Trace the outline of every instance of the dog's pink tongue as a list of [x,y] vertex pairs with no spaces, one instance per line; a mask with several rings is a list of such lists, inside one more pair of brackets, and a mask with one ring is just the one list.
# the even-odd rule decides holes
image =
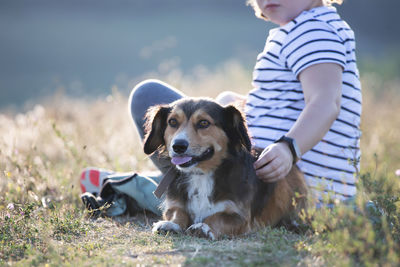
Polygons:
[[185,156],[183,157],[172,157],[171,162],[176,165],[180,165],[190,161],[192,158],[193,157]]

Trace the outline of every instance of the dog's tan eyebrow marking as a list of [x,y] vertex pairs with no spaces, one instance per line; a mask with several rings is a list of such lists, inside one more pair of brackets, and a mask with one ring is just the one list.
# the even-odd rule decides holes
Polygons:
[[201,120],[207,120],[211,123],[214,124],[214,120],[208,113],[201,109],[198,110],[193,113],[191,121],[192,120],[195,124],[196,123]]
[[175,118],[180,122],[182,122],[186,117],[186,116],[183,110],[179,108],[174,108],[168,117],[167,121],[168,120],[171,118]]

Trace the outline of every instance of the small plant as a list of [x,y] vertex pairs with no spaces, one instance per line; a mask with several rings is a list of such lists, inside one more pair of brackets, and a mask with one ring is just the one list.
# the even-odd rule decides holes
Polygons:
[[40,233],[39,225],[35,224],[32,219],[32,213],[36,205],[32,203],[25,205],[8,204],[7,210],[0,211],[0,261],[17,260],[21,259],[25,257],[26,252],[34,248],[44,251],[47,244]]
[[54,211],[50,216],[49,221],[52,227],[52,237],[57,240],[62,240],[70,242],[75,238],[80,236],[86,234],[87,229],[85,225],[82,221],[82,216],[80,210],[63,210],[62,213],[59,210],[58,212]]
[[321,255],[328,265],[340,266],[346,264],[355,265],[359,264],[366,265],[385,265],[392,266],[397,265],[400,259],[400,240],[399,236],[400,226],[399,220],[400,216],[399,187],[399,181],[384,175],[377,177],[368,172],[361,174],[358,186],[358,195],[353,201],[346,203],[342,203],[333,208],[324,208],[310,211],[310,213],[302,217],[307,218],[313,232],[312,242],[303,246],[305,249],[312,252],[312,254]]

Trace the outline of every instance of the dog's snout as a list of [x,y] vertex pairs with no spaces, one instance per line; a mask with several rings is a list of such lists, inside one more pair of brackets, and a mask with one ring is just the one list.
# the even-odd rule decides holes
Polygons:
[[187,141],[183,139],[177,139],[172,146],[174,152],[180,154],[184,153],[187,149],[189,145],[188,141]]

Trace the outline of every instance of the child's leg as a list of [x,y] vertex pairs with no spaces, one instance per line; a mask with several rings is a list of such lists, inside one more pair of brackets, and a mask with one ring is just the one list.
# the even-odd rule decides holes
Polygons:
[[[184,97],[184,94],[172,87],[160,81],[154,80],[147,80],[138,84],[131,92],[129,100],[129,107],[133,121],[135,124],[142,141],[146,132],[144,131],[145,115],[147,111],[151,106],[161,104],[167,104]],[[152,211],[157,214],[161,214],[159,208],[161,201],[155,197],[153,193],[162,177],[162,175],[157,177],[149,177],[138,175],[136,175],[129,184],[125,185],[125,193],[129,195],[137,201],[140,207]],[[150,158],[159,170],[164,173],[171,167],[171,163],[169,161],[161,160],[155,152]]]
[[[145,121],[145,115],[149,107],[156,105],[163,104],[168,104],[173,102],[185,96],[183,93],[174,88],[167,84],[157,80],[145,80],[137,85],[131,92],[129,102],[129,106],[131,113],[132,118],[135,124],[139,134],[142,140],[143,140],[145,133],[144,127]],[[171,164],[168,160],[168,162],[160,160],[156,153],[150,157],[153,162],[162,173],[164,173],[170,168]]]
[[[110,184],[111,190],[102,193],[105,195],[110,191],[111,193],[116,192],[127,195],[133,198],[141,208],[149,210],[156,214],[160,215],[161,211],[159,208],[161,201],[155,197],[153,193],[162,177],[162,175],[156,176],[144,176],[133,173],[135,172],[125,173],[117,173],[110,171],[97,168],[87,168],[82,172],[81,179],[81,183],[82,193],[88,192],[97,195],[100,191],[103,185],[103,180],[106,178],[115,182]],[[129,100],[129,108],[134,123],[142,140],[145,134],[144,130],[145,114],[149,107],[160,104],[167,104],[184,97],[184,94],[164,83],[156,80],[147,80],[140,83],[132,90]],[[151,158],[153,162],[163,174],[167,171],[172,164],[169,162],[162,162],[156,155],[152,155]],[[120,215],[126,208],[125,202],[121,203],[117,201],[110,209],[110,216]],[[91,194],[83,194],[81,197],[85,204],[90,209],[96,209],[97,203]],[[127,180],[121,184],[117,182],[123,180]],[[90,200],[93,202],[86,203]]]

